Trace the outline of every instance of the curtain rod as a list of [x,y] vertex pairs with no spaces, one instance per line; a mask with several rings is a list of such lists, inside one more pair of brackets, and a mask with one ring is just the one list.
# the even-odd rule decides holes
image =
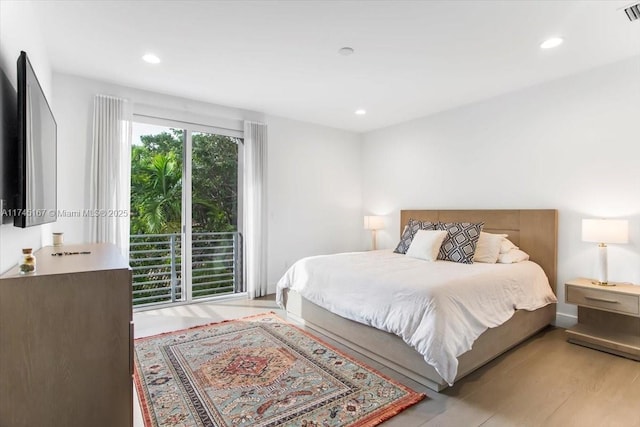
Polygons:
[[[230,128],[219,126],[194,122],[191,122],[183,120],[163,117],[144,114],[137,113],[133,113],[133,116],[150,118],[153,119],[167,120],[167,121],[187,124],[191,125],[222,129],[223,130],[228,130],[242,133],[243,129]],[[243,120],[237,119],[241,122]]]

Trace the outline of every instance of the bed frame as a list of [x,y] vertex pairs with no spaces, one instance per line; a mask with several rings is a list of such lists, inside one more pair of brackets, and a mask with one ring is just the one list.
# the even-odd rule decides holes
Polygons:
[[[421,355],[395,335],[338,316],[304,299],[296,291],[287,291],[284,297],[288,316],[387,366],[436,391],[440,391],[448,386],[432,367],[426,363]],[[410,218],[435,222],[484,222],[484,231],[494,233],[504,233],[509,235],[509,239],[530,255],[531,259],[541,266],[549,279],[552,289],[556,292],[557,246],[557,210],[402,210],[401,215],[401,230]],[[475,341],[472,349],[459,357],[457,381],[538,332],[554,321],[556,310],[555,303],[534,311],[518,310],[511,319],[499,327],[488,329]]]

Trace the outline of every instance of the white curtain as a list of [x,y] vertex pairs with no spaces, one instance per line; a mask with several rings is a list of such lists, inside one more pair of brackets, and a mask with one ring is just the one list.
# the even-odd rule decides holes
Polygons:
[[130,104],[127,100],[103,95],[96,95],[94,99],[93,132],[90,193],[90,208],[93,210],[90,223],[90,234],[92,242],[103,242],[112,243],[118,246],[125,259],[128,259],[129,249],[130,178],[130,160],[132,117]]
[[244,180],[245,184],[244,201],[244,223],[245,273],[245,278],[249,299],[267,295],[267,201],[266,195],[267,187],[266,183],[267,177],[267,126],[263,124],[254,122],[244,122]]

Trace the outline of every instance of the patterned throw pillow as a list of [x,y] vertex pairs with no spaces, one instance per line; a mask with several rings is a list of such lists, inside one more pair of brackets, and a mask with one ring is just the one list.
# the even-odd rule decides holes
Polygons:
[[439,223],[437,225],[437,229],[447,231],[447,235],[442,243],[438,257],[439,260],[451,261],[461,263],[472,264],[478,240],[484,223]]
[[414,237],[418,230],[436,230],[436,224],[428,221],[424,221],[409,219],[409,220],[403,231],[400,241],[394,251],[396,253],[405,254],[409,248]]

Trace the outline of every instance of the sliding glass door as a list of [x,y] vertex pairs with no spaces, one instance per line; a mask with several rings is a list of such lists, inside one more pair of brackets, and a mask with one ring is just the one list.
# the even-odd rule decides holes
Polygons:
[[133,127],[131,213],[131,264],[133,271],[133,305],[175,302],[185,302],[244,291],[242,272],[242,223],[242,140],[239,135],[219,132],[215,129],[181,122],[158,125],[166,120],[145,118],[145,122],[136,122]]
[[241,283],[241,265],[239,257],[242,242],[238,233],[239,193],[239,148],[242,144],[240,139],[211,133],[195,132],[191,134],[192,147],[191,152],[192,178],[191,209],[192,299],[238,291]]

